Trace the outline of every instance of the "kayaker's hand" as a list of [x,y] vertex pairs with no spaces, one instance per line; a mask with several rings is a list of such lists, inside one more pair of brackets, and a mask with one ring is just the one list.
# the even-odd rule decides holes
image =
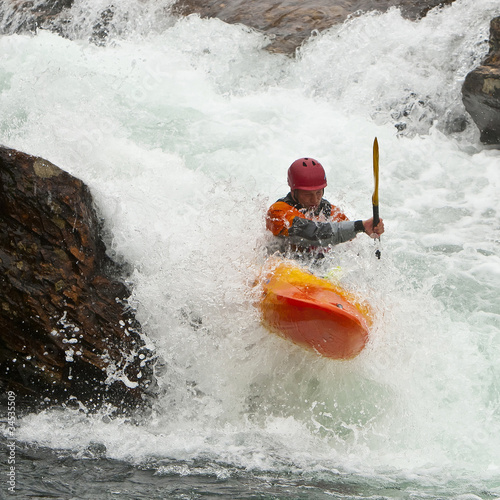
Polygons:
[[382,233],[383,235],[384,231],[384,224],[382,219],[381,218],[377,226],[373,227],[373,218],[370,218],[370,219],[363,221],[365,232],[367,234],[372,238],[379,238]]

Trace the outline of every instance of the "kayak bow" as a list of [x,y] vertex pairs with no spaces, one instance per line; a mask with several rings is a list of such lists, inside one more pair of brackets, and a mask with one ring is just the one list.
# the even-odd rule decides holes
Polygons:
[[280,260],[271,263],[264,271],[262,279],[263,295],[260,302],[263,324],[271,331],[303,347],[314,350],[319,355],[333,359],[352,359],[362,351],[368,340],[369,327],[372,323],[371,313],[368,306],[356,300],[354,295],[328,280],[316,276],[292,261]]

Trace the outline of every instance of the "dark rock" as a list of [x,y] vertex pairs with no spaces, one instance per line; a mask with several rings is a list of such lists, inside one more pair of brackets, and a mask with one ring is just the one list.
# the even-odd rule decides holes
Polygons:
[[463,104],[480,130],[480,139],[484,144],[495,145],[500,144],[500,16],[492,20],[490,26],[490,49],[488,55],[483,64],[468,74],[464,82],[462,89]]
[[93,33],[90,39],[90,41],[96,45],[101,46],[106,44],[109,33],[109,28],[114,16],[114,11],[112,7],[109,7],[101,12],[99,21],[94,25],[93,29]]
[[[271,43],[266,47],[268,51],[291,54],[316,30],[321,31],[343,22],[350,16],[375,10],[383,12],[392,7],[399,7],[403,15],[410,19],[418,19],[426,15],[433,8],[450,4],[455,0],[310,0],[306,2],[299,0],[177,0],[172,7],[172,13],[183,16],[195,13],[208,18],[216,17],[230,24],[240,23],[263,32],[271,37]],[[35,31],[39,28],[55,31],[63,35],[72,33],[69,10],[74,0],[48,0],[44,2],[33,2],[29,0],[15,0],[8,9],[4,9],[4,20],[0,19],[4,32],[11,32]],[[94,27],[90,40],[99,45],[105,44],[108,36],[113,29],[114,8],[111,1],[100,13]]]
[[403,15],[410,19],[417,19],[425,16],[428,11],[436,7],[451,4],[454,0],[313,0],[306,2],[299,0],[262,0],[258,1],[234,0],[177,0],[173,8],[175,12],[181,15],[199,14],[203,17],[216,17],[228,23],[240,23],[258,30],[270,35],[273,39],[267,49],[273,52],[292,54],[303,42],[309,38],[314,30],[322,31],[343,22],[350,16],[375,10],[384,12],[393,7],[399,7]]
[[140,326],[127,306],[128,289],[117,277],[117,267],[106,254],[105,246],[100,237],[100,226],[88,188],[79,180],[47,161],[10,149],[0,147],[0,379],[4,394],[9,390],[15,391],[18,399],[27,405],[45,400],[49,404],[78,400],[93,408],[106,401],[126,409],[143,405],[143,397],[152,381],[151,354],[145,347],[140,334]]
[[74,0],[48,0],[44,2],[34,2],[31,0],[13,0],[6,5],[0,13],[0,20],[3,27],[3,31],[20,33],[25,32],[35,32],[37,28],[52,29],[53,31],[60,32],[61,20],[59,16],[72,6]]

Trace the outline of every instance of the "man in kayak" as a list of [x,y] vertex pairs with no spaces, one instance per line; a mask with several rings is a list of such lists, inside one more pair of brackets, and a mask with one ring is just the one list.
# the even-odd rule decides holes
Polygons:
[[373,219],[350,221],[339,209],[323,198],[324,190],[327,184],[326,175],[323,167],[319,162],[311,158],[301,158],[292,163],[288,170],[288,183],[290,187],[290,191],[287,196],[276,201],[268,210],[266,220],[266,227],[276,237],[275,241],[276,245],[271,245],[270,250],[285,253],[296,252],[300,254],[308,253],[319,254],[327,247],[354,239],[358,234],[363,232],[374,238],[378,238],[384,231],[384,225],[382,220],[373,228]]

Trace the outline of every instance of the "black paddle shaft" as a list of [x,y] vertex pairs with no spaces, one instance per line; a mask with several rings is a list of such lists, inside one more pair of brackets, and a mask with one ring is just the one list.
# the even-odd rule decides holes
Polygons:
[[376,227],[379,223],[380,220],[379,215],[379,206],[377,205],[373,205],[373,227]]

